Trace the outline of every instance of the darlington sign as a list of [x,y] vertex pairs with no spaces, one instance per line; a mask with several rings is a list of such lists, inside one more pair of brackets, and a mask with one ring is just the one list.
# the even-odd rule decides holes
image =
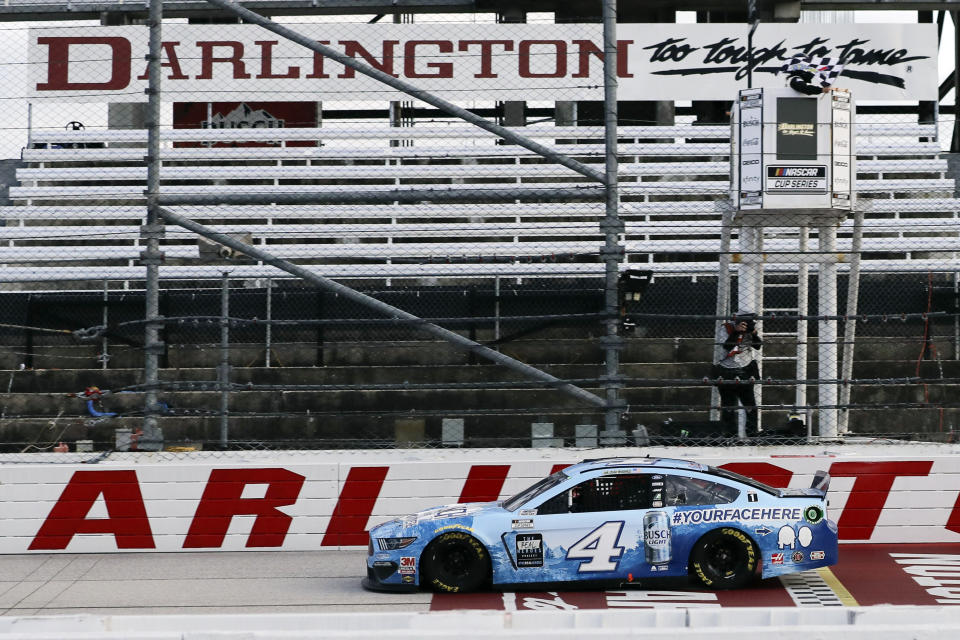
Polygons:
[[[301,24],[296,30],[382,71],[452,100],[602,100],[602,30],[596,24]],[[162,50],[162,91],[171,100],[262,100],[300,98],[315,100],[346,101],[396,99],[402,94],[255,25],[198,25],[164,24]],[[859,25],[761,24],[754,37],[754,86],[783,86],[783,80],[773,73],[796,53],[838,57],[847,65],[837,85],[852,90],[860,100],[937,100],[937,36],[934,25]],[[747,84],[746,26],[735,24],[621,24],[617,26],[619,98],[623,100],[728,100]],[[144,102],[148,29],[138,26],[74,28],[36,28],[29,31],[29,100]]]

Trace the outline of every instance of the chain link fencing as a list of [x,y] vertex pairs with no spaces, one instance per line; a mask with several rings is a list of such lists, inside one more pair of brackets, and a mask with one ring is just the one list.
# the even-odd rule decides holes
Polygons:
[[[21,157],[5,161],[12,184],[0,209],[0,386],[0,449],[7,452],[149,449],[280,449],[398,447],[798,444],[818,439],[822,412],[833,410],[841,425],[832,441],[953,442],[958,431],[958,199],[955,155],[947,151],[954,117],[864,106],[857,115],[857,215],[836,220],[837,246],[827,245],[823,223],[785,215],[750,241],[751,228],[729,218],[731,144],[726,103],[620,102],[616,288],[605,277],[609,225],[602,185],[560,161],[563,156],[602,176],[605,160],[602,95],[594,81],[602,41],[576,24],[499,25],[498,41],[451,17],[411,26],[403,41],[353,18],[288,26],[372,66],[518,131],[558,155],[547,157],[483,131],[253,25],[163,23],[159,180],[164,209],[414,315],[416,321],[384,313],[288,274],[271,262],[172,224],[152,229],[144,198],[149,160],[142,57],[149,30],[143,25],[45,23],[31,30],[29,76],[73,94],[70,103],[9,94],[3,103],[31,103],[29,126],[11,117],[2,124]],[[721,326],[748,305],[763,343],[756,374],[728,381],[714,365],[729,350]],[[555,382],[532,379],[423,331],[431,323],[551,375]],[[602,397],[612,387],[625,405],[618,429],[605,428],[603,409],[557,391],[563,383]],[[749,387],[756,396],[761,432],[753,433],[740,410],[723,415],[718,389]],[[147,318],[144,255],[154,237],[159,250],[159,318]],[[156,391],[162,440],[143,441],[145,392]],[[82,61],[69,76],[43,68],[37,50]],[[821,303],[821,264],[837,266],[836,305]],[[762,263],[758,300],[740,300],[751,259]],[[148,350],[159,360],[159,383],[151,385],[143,366]],[[461,64],[471,69],[469,86],[444,76]],[[144,328],[153,320],[159,327],[159,346],[148,346]],[[609,373],[611,343],[619,353],[615,379]],[[844,346],[852,346],[852,370],[842,368]],[[837,374],[822,376],[817,365],[829,359]],[[103,93],[125,73],[125,87]],[[506,46],[527,49],[519,59]],[[855,312],[847,303],[855,283]],[[323,79],[322,93],[306,87]]]

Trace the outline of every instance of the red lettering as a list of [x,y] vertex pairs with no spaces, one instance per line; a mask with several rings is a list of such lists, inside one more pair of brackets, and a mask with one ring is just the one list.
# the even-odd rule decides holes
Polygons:
[[[75,534],[113,534],[118,549],[154,549],[155,545],[135,471],[111,470],[107,471],[76,471],[73,475],[29,546],[29,550],[57,550],[66,549]],[[86,518],[99,495],[103,496],[109,518]]]
[[[171,80],[182,79],[188,79],[187,75],[183,73],[175,47],[181,43],[177,41],[161,42],[163,53],[162,58],[166,58],[166,61],[161,61],[161,67],[169,67],[172,72],[166,77]],[[149,72],[147,68],[137,79],[141,80],[145,80],[149,78]]]
[[[278,507],[295,504],[305,477],[282,468],[259,469],[216,469],[212,470],[182,548],[216,548],[221,546],[233,517],[239,515],[252,515],[256,517],[245,547],[281,547],[293,517],[279,511]],[[241,498],[246,485],[268,484],[264,498]]]
[[869,540],[872,535],[895,479],[902,476],[928,476],[933,461],[897,461],[895,462],[836,462],[831,465],[829,473],[834,477],[852,477],[856,479],[838,522],[840,540]]
[[435,69],[436,73],[420,73],[416,71],[416,47],[423,45],[436,45],[439,53],[451,53],[454,49],[451,41],[423,41],[413,40],[405,43],[404,48],[404,73],[406,77],[415,78],[453,78],[453,64],[432,62],[426,64],[427,68]]
[[[558,40],[522,40],[519,46],[519,76],[525,78],[545,78],[564,77],[567,72],[567,64],[566,59],[567,51],[566,42]],[[531,48],[535,45],[543,45],[555,47],[555,66],[552,72],[533,73],[530,68]],[[538,54],[538,60],[544,60],[546,54]]]
[[[391,75],[396,76],[393,70],[394,60],[394,50],[399,41],[395,40],[386,40],[382,41],[382,61],[379,61],[357,41],[347,40],[338,42],[344,46],[344,54],[355,59],[359,54],[368,64],[384,73]],[[345,67],[344,72],[337,76],[339,78],[351,78],[355,77],[355,70],[350,67]]]
[[388,467],[352,467],[348,473],[329,524],[321,542],[321,546],[358,545],[365,545],[368,539],[366,526],[388,471]]
[[469,47],[473,45],[479,45],[481,49],[481,62],[480,73],[474,75],[475,78],[494,78],[499,76],[492,72],[492,52],[493,46],[502,46],[504,51],[513,51],[514,46],[513,41],[501,40],[460,40],[458,46],[459,51],[468,51]]
[[[329,74],[324,72],[324,62],[325,58],[320,52],[313,52],[313,71],[304,77],[310,79],[319,78],[330,78]],[[330,41],[322,40],[317,42],[324,45],[329,45]]]
[[[589,69],[590,55],[594,56],[601,61],[605,58],[603,50],[590,40],[572,40],[573,44],[578,46],[578,71],[571,77],[578,78],[585,78],[590,76]],[[618,40],[616,49],[617,59],[617,68],[616,72],[618,77],[635,77],[628,71],[628,46],[634,42],[633,40]]]
[[273,47],[277,45],[279,41],[254,41],[261,49],[261,71],[257,78],[295,78],[299,77],[299,67],[295,66],[290,66],[285,74],[277,74],[273,73],[272,67]]
[[459,498],[458,503],[495,501],[499,496],[511,465],[472,465]]
[[[118,90],[126,88],[130,83],[131,61],[131,44],[125,37],[38,37],[37,44],[48,46],[48,73],[47,82],[37,84],[36,89],[48,91],[87,90]],[[111,49],[111,78],[104,82],[70,82],[68,77],[69,67],[69,50],[71,45],[108,45]]]
[[958,497],[954,505],[946,525],[946,529],[960,534],[960,494]]
[[[201,72],[195,79],[213,79],[213,63],[230,63],[232,67],[233,79],[247,79],[251,77],[246,71],[243,59],[244,48],[242,42],[232,41],[197,41],[197,46],[201,48]],[[216,47],[225,47],[230,49],[230,53],[222,57],[214,57],[213,52]]]
[[787,488],[793,475],[792,471],[770,463],[762,462],[745,462],[743,463],[728,463],[719,466],[722,468],[743,475],[776,488]]

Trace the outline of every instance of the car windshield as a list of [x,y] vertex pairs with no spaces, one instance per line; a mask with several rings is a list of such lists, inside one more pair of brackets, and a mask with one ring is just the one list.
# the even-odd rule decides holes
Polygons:
[[708,473],[730,480],[742,483],[772,495],[779,495],[779,490],[766,484],[752,478],[735,473],[725,469],[713,467],[708,467]]
[[568,476],[562,471],[558,471],[547,478],[542,479],[533,485],[504,501],[502,505],[505,510],[512,511],[516,510],[518,507],[567,480]]

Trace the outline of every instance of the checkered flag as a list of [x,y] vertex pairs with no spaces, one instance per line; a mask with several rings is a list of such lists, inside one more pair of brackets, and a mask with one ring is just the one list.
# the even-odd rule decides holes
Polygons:
[[831,86],[842,72],[844,65],[840,64],[838,60],[826,57],[815,60],[808,55],[797,55],[780,67],[777,73],[784,72],[791,76],[810,76],[809,84],[817,85],[824,89]]

